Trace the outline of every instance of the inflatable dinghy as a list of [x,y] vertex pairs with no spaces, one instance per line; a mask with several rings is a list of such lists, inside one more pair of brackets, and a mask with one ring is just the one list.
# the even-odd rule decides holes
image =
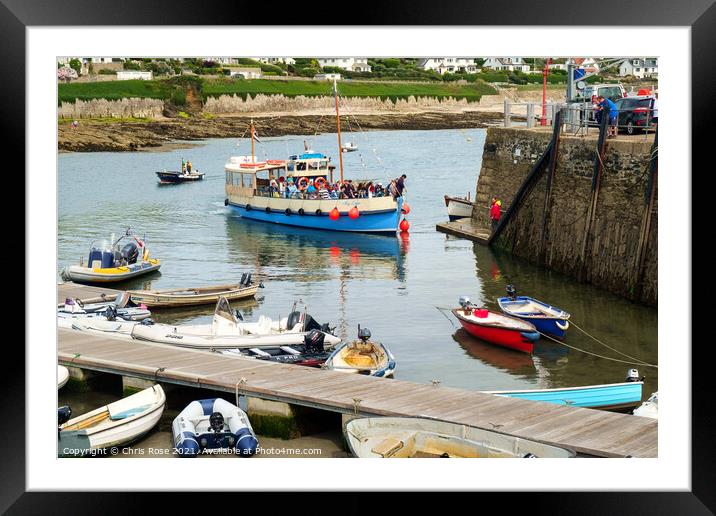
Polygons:
[[69,318],[83,317],[84,318],[92,318],[96,317],[105,318],[110,320],[119,319],[130,321],[138,321],[146,319],[150,317],[151,313],[146,307],[136,306],[130,306],[130,295],[126,292],[119,293],[114,302],[108,302],[89,304],[83,304],[81,300],[66,299],[64,305],[59,306],[57,312],[58,317]]
[[173,420],[172,428],[175,450],[178,455],[184,457],[194,457],[201,453],[210,453],[222,450],[226,450],[241,456],[250,456],[256,454],[258,443],[248,418],[244,411],[238,407],[221,398],[194,401],[192,402]]

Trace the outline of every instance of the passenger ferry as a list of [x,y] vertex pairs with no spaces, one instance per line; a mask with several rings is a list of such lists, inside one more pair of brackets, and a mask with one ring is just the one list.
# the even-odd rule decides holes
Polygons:
[[[230,206],[245,218],[292,226],[335,231],[395,234],[399,229],[408,230],[408,221],[400,222],[403,210],[403,197],[394,198],[390,195],[380,197],[335,199],[321,197],[321,192],[327,184],[335,184],[334,177],[335,167],[324,154],[308,151],[285,160],[258,161],[254,152],[255,128],[251,122],[251,156],[232,156],[225,166],[226,179],[225,190],[226,194],[225,205]],[[338,146],[340,158],[340,170],[339,183],[344,185],[337,92],[334,85],[338,131]],[[276,187],[280,183],[295,185],[298,191],[289,196],[281,196]],[[308,194],[309,184],[315,185],[316,193]]]

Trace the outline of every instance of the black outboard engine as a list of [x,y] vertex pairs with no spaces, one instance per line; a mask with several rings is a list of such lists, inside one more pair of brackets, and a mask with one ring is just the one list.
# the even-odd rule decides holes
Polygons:
[[63,406],[58,408],[58,425],[61,425],[65,423],[70,420],[72,413],[71,406]]
[[364,342],[364,343],[368,341],[368,340],[371,336],[371,333],[369,329],[365,328],[359,328],[358,336],[360,340]]
[[126,260],[127,264],[131,264],[136,263],[139,254],[138,245],[134,242],[129,242],[123,247],[120,252],[122,257],[122,259]]
[[240,285],[245,285],[247,276],[247,273],[243,273],[240,280]]
[[287,328],[292,329],[296,325],[303,321],[302,331],[310,331],[315,329],[318,330],[325,331],[324,328],[328,325],[322,325],[317,322],[313,317],[308,314],[305,314],[305,319],[303,313],[299,311],[294,311],[289,314],[287,321]]
[[106,319],[109,321],[114,321],[117,319],[118,311],[117,313],[117,308],[111,305],[109,305],[106,310],[105,313]]
[[212,431],[218,433],[222,431],[224,427],[224,419],[223,415],[219,412],[213,412],[210,416],[209,420],[209,424]]
[[517,292],[514,286],[512,285],[507,285],[506,290],[507,295],[510,299],[515,300],[517,296]]
[[314,329],[304,336],[305,354],[318,354],[324,352],[324,345],[325,335],[323,332]]

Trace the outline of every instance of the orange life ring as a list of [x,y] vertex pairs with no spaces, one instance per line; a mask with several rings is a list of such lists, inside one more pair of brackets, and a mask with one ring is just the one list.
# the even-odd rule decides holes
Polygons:
[[306,189],[308,186],[309,182],[307,178],[306,177],[302,177],[298,179],[297,184],[297,188],[302,191]]
[[314,181],[314,185],[315,185],[317,189],[321,189],[325,188],[327,183],[325,179],[323,177],[319,177]]

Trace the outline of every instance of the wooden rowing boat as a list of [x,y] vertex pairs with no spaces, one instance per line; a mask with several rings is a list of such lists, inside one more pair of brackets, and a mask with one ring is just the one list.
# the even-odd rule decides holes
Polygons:
[[216,304],[220,297],[224,297],[230,301],[254,297],[260,285],[227,284],[214,286],[179,289],[153,290],[140,290],[128,291],[133,302],[137,304],[143,304],[150,308],[190,306],[209,304]]

